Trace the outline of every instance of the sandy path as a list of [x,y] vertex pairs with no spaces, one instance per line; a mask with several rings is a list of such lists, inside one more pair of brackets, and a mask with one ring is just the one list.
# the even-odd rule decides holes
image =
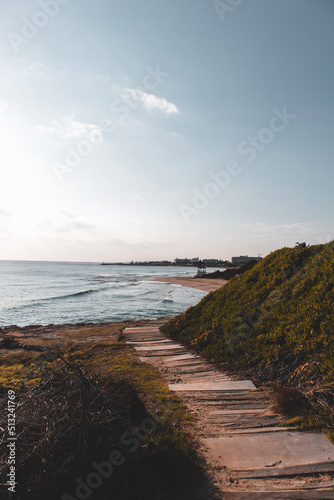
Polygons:
[[271,410],[267,395],[258,389],[248,380],[237,380],[226,373],[218,371],[216,366],[178,342],[166,337],[158,328],[167,321],[162,319],[135,327],[125,328],[123,332],[129,344],[138,352],[141,361],[151,364],[162,372],[170,390],[174,391],[183,401],[196,419],[194,431],[198,440],[199,451],[206,460],[207,469],[216,488],[205,499],[265,500],[274,499],[334,499],[334,481],[329,473],[334,472],[334,447],[323,433],[294,432],[291,428],[281,427],[285,419]]
[[153,281],[167,282],[193,288],[199,289],[208,292],[214,291],[223,286],[229,281],[221,279],[210,279],[190,277],[160,277],[158,278],[154,278]]

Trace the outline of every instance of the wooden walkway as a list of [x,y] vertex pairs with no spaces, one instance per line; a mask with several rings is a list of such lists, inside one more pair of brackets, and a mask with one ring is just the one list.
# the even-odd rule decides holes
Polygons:
[[124,334],[127,340],[138,352],[142,361],[153,365],[163,372],[171,390],[176,392],[196,418],[197,434],[201,444],[201,451],[205,458],[214,483],[221,492],[221,498],[250,500],[257,499],[334,499],[334,447],[324,434],[298,432],[279,426],[284,420],[281,416],[271,412],[265,394],[258,390],[250,380],[234,380],[227,375],[218,371],[212,364],[180,344],[167,338],[159,329],[164,321],[151,321],[139,327],[125,329]]

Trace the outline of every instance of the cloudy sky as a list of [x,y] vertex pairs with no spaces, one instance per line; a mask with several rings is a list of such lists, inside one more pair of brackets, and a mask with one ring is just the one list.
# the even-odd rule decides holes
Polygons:
[[266,253],[283,246],[292,246],[297,241],[320,243],[334,238],[333,220],[334,36],[334,2],[330,0],[140,0],[1,0],[0,11],[0,167],[0,259],[99,261],[154,259],[197,256],[230,259],[233,255]]

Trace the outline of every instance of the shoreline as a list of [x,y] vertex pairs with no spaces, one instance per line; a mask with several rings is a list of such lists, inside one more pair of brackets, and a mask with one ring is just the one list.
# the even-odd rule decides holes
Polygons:
[[220,279],[214,279],[191,277],[159,277],[154,279],[151,281],[156,281],[174,284],[180,285],[186,287],[198,289],[209,293],[218,289],[224,286],[228,283],[228,280]]
[[[16,340],[18,338],[27,339],[25,338],[51,339],[55,333],[74,333],[80,330],[82,331],[92,329],[96,330],[104,328],[122,327],[132,327],[139,326],[148,322],[158,323],[167,319],[170,320],[174,318],[174,316],[163,316],[155,319],[148,318],[130,319],[122,321],[92,322],[62,323],[56,324],[52,323],[48,324],[30,325],[20,326],[16,325],[0,326],[0,341],[12,337]],[[0,346],[0,353],[1,351],[1,344]]]
[[[51,323],[43,325],[44,324],[27,325],[23,326],[13,325],[0,326],[0,339],[5,335],[27,335],[29,334],[34,336],[49,335],[53,333],[57,330],[74,330],[80,328],[94,327],[95,328],[110,325],[129,323],[136,324],[147,321],[158,321],[164,317],[154,319],[148,318],[128,319],[123,321],[91,322],[63,323],[55,324]],[[218,289],[225,285],[229,281],[221,279],[210,279],[191,277],[158,277],[151,280],[154,281],[169,283],[199,290],[209,293]],[[173,318],[170,315],[165,317],[171,319]]]

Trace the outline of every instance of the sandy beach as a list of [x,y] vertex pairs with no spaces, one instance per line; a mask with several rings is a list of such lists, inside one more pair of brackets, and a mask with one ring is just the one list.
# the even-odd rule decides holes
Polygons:
[[220,288],[226,284],[229,280],[219,279],[211,279],[191,277],[162,277],[160,278],[154,278],[153,281],[157,281],[171,283],[181,285],[185,287],[189,287],[199,289],[208,292],[214,291]]

